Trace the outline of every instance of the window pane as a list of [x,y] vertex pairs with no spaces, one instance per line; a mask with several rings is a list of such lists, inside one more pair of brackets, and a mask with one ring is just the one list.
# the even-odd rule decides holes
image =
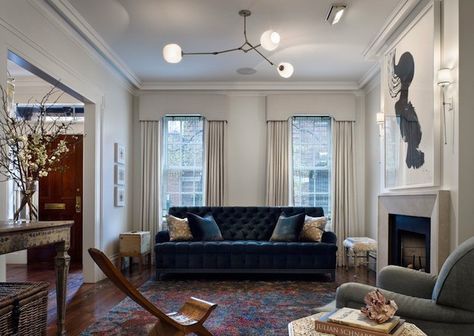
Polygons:
[[325,214],[330,217],[331,167],[331,119],[328,117],[294,117],[292,125],[292,145],[293,167],[293,201],[295,206],[318,206],[323,207]]
[[199,206],[203,205],[203,173],[204,151],[204,125],[202,117],[165,117],[163,120],[163,148],[162,181],[162,204],[164,216],[167,213],[170,206]]

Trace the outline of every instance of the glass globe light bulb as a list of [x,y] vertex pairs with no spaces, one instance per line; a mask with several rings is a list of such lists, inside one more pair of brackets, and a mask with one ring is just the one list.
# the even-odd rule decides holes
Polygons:
[[167,63],[179,63],[182,59],[182,50],[180,46],[176,44],[167,44],[163,49],[163,57]]
[[265,49],[269,51],[275,50],[278,46],[280,42],[280,35],[276,32],[272,30],[267,30],[261,35],[260,42],[261,46]]
[[279,75],[284,78],[289,78],[293,75],[294,71],[294,68],[292,64],[285,62],[283,62],[279,64],[277,68]]

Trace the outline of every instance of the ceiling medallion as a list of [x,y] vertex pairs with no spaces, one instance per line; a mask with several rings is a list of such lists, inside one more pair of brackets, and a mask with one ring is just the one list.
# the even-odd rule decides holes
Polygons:
[[264,59],[272,66],[276,67],[278,74],[284,78],[288,78],[292,76],[294,71],[293,65],[287,62],[282,62],[276,65],[258,49],[261,47],[266,50],[271,51],[276,49],[280,42],[280,35],[276,32],[272,30],[267,30],[261,35],[260,44],[256,45],[253,44],[248,41],[247,34],[246,23],[247,17],[251,15],[250,10],[239,10],[239,15],[243,17],[244,21],[243,29],[244,41],[242,45],[238,47],[229,49],[211,52],[183,52],[181,48],[178,44],[167,44],[163,49],[163,56],[166,62],[171,63],[178,63],[182,60],[183,56],[202,55],[216,55],[239,51],[246,53],[253,51],[260,55]]

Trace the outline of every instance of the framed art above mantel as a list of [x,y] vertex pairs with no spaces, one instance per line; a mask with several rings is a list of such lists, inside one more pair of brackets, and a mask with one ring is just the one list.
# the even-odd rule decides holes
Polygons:
[[385,189],[389,190],[438,186],[440,178],[440,92],[435,79],[440,63],[440,10],[438,1],[431,1],[396,39],[387,50],[384,56],[382,71],[383,110],[385,115],[384,122],[385,127],[384,138],[385,149],[384,170]]

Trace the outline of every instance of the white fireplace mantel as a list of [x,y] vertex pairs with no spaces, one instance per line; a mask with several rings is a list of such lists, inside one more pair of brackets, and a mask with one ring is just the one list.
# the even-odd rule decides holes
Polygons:
[[449,254],[450,250],[450,191],[442,190],[415,193],[399,193],[381,194],[378,198],[378,241],[377,264],[377,273],[388,264],[389,251],[389,215],[392,214],[431,218],[430,272],[436,275]]

